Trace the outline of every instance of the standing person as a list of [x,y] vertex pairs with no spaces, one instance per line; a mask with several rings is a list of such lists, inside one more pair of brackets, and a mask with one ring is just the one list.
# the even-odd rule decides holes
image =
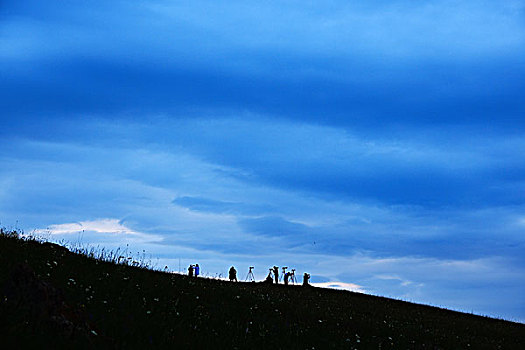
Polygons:
[[308,282],[310,278],[310,274],[309,274],[305,272],[303,276],[303,286],[308,286],[309,284]]
[[237,272],[233,265],[229,270],[229,279],[230,281],[234,281],[237,282],[237,278],[236,274]]
[[194,268],[193,265],[190,265],[188,269],[188,276],[193,277],[194,272]]
[[287,272],[284,275],[284,284],[287,285],[288,285],[290,274],[291,273]]
[[270,267],[269,272],[264,282],[268,284],[273,284],[272,274],[272,270]]
[[273,269],[275,281],[275,284],[278,284],[279,272],[279,268],[276,266],[274,266]]
[[195,267],[195,277],[198,277],[200,272],[200,269],[198,264],[196,264]]

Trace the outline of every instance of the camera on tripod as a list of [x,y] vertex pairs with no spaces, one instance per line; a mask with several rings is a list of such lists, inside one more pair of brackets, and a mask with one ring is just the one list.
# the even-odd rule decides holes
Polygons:
[[253,273],[254,266],[249,266],[249,270],[247,275],[245,281],[255,282],[255,277]]

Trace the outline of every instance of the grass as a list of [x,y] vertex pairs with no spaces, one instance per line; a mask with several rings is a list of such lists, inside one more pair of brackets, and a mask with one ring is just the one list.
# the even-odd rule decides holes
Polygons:
[[259,283],[234,283],[218,280],[190,277],[150,269],[144,254],[130,259],[126,251],[107,252],[103,250],[78,248],[73,252],[62,246],[33,239],[22,239],[16,231],[1,229],[0,234],[0,287],[2,300],[0,306],[0,333],[3,344],[15,347],[32,346],[42,348],[122,348],[233,349],[508,349],[525,349],[525,325],[396,300],[345,291],[296,286],[270,285]]

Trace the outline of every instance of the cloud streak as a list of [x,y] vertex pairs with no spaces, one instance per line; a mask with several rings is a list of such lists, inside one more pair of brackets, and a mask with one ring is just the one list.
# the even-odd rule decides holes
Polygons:
[[38,229],[34,231],[34,234],[39,235],[49,235],[51,239],[56,239],[55,237],[66,237],[70,235],[82,235],[83,239],[86,234],[86,239],[90,239],[87,235],[103,235],[110,238],[115,241],[122,242],[126,242],[131,241],[137,243],[160,242],[163,238],[159,235],[146,234],[139,232],[137,232],[127,227],[118,219],[111,219],[105,218],[92,221],[88,221],[73,223],[58,224],[52,225],[45,229]]
[[340,282],[334,281],[336,282],[326,282],[312,283],[312,285],[316,287],[327,288],[337,289],[344,290],[352,291],[353,292],[366,293],[366,290],[363,290],[362,287],[352,283],[348,283]]

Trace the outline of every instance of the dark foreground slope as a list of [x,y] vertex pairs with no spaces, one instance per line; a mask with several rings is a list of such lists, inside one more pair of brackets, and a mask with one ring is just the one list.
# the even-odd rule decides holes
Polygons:
[[1,346],[31,345],[40,348],[107,348],[254,349],[286,348],[291,349],[497,349],[525,349],[525,325],[455,312],[383,298],[348,292],[324,289],[267,285],[252,283],[231,283],[222,281],[194,278],[104,262],[73,253],[57,245],[9,237],[4,233],[0,238],[0,288],[1,292],[0,317]]

